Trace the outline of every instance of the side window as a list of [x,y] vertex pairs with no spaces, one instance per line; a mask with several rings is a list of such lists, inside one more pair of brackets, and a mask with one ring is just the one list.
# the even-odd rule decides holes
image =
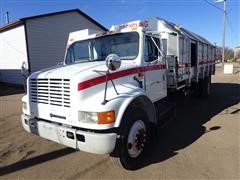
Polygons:
[[145,41],[144,54],[144,58],[146,62],[150,62],[155,60],[159,58],[159,53],[158,49],[154,43],[154,41],[153,43],[154,40],[158,47],[160,47],[160,43],[158,38],[155,38],[151,39],[151,37],[150,36],[146,36]]

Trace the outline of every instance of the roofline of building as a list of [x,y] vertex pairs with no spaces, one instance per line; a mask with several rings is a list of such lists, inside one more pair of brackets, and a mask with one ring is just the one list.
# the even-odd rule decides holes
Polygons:
[[20,20],[16,20],[16,21],[11,22],[8,24],[1,26],[0,27],[0,32],[2,32],[13,28],[24,24],[24,22]]
[[1,26],[0,28],[0,32],[1,32],[11,29],[20,25],[26,24],[25,23],[25,21],[32,19],[40,18],[50,16],[62,14],[72,12],[76,12],[78,13],[90,21],[98,26],[105,31],[107,31],[109,30],[102,25],[86,14],[80,10],[78,9],[72,9],[70,10],[60,11],[58,12],[50,13],[39,15],[33,16],[22,18],[20,19],[5,25]]

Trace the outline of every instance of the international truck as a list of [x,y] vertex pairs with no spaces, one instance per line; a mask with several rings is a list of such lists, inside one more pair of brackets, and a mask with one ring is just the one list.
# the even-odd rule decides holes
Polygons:
[[144,160],[150,140],[154,137],[153,129],[166,123],[174,113],[174,107],[169,100],[170,94],[180,91],[187,92],[192,89],[199,97],[208,97],[210,93],[211,77],[215,72],[215,47],[204,38],[178,25],[157,17],[130,22],[119,25],[114,25],[108,32],[98,32],[88,29],[70,33],[67,45],[65,59],[61,65],[42,70],[31,74],[27,80],[27,93],[22,99],[22,124],[25,130],[41,137],[67,146],[82,151],[98,154],[109,154],[112,159],[126,169],[133,169]]

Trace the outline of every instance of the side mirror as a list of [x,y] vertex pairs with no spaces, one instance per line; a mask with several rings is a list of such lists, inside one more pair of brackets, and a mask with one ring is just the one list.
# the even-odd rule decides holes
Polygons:
[[22,62],[21,71],[23,78],[23,80],[24,84],[23,82],[24,87],[24,91],[27,92],[26,83],[27,78],[29,74],[27,66],[27,63],[26,62]]
[[114,71],[120,68],[121,64],[121,60],[119,56],[115,54],[110,54],[106,57],[105,62],[106,60],[106,65],[109,70]]
[[22,75],[24,75],[28,74],[28,70],[26,62],[22,62],[21,71]]

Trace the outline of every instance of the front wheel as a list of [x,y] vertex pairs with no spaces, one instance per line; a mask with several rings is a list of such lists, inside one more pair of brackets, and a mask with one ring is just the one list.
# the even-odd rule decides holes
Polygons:
[[112,160],[119,165],[126,169],[131,170],[137,169],[140,166],[144,159],[146,153],[146,149],[149,144],[150,136],[150,128],[148,118],[144,110],[140,109],[136,109],[130,108],[125,114],[123,118],[123,122],[120,128],[120,136],[117,149],[116,148],[117,153],[117,157],[112,157]]

